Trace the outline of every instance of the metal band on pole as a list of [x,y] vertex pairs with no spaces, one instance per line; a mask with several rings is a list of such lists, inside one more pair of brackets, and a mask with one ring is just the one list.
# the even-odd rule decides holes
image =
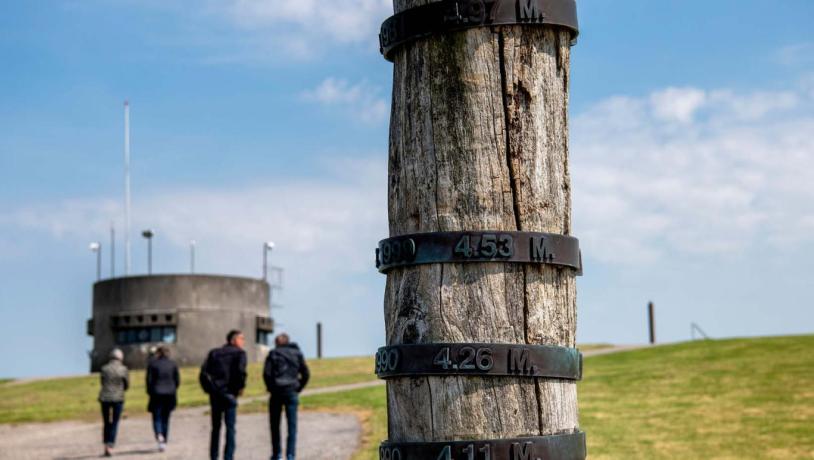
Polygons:
[[526,459],[531,460],[583,460],[588,456],[584,431],[570,434],[505,439],[439,442],[411,442],[395,443],[385,442],[380,445],[379,460],[467,460],[471,459],[508,460]]
[[462,375],[467,376],[510,376],[572,380],[580,380],[582,376],[582,355],[576,348],[537,345],[478,343],[438,343],[434,344],[395,345],[380,348],[376,355],[375,371],[379,378],[385,379],[397,377]]
[[578,239],[569,236],[549,233],[527,232],[475,231],[471,232],[441,232],[406,235],[381,240],[376,251],[376,266],[382,274],[394,268],[422,264],[445,263],[502,262],[555,265],[575,269],[578,275],[582,275],[582,265]]
[[462,30],[475,27],[513,25],[544,25],[564,27],[572,32],[572,41],[579,33],[576,4],[575,0],[445,0],[403,11],[387,19],[381,26],[380,39],[380,49],[385,58],[392,61],[394,52],[398,47],[415,40],[433,35]]

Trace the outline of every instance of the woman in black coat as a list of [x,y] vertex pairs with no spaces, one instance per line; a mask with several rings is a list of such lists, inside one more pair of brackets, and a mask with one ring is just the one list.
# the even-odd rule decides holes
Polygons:
[[154,431],[159,450],[164,452],[168,438],[170,414],[175,409],[177,402],[177,390],[180,384],[180,377],[178,367],[174,361],[169,358],[169,351],[164,345],[157,349],[155,357],[148,365],[146,376],[146,386],[149,397],[148,411],[152,413]]

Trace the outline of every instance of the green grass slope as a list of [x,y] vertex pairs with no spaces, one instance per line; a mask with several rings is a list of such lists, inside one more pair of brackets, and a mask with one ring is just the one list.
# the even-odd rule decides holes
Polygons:
[[766,458],[789,459],[814,458],[814,336],[806,336],[697,342],[652,348],[631,352],[587,358],[585,362],[585,377],[579,388],[581,423],[588,435],[590,457],[598,459],[624,458],[661,459],[717,458],[722,459]]
[[[47,422],[65,420],[96,420],[99,410],[97,399],[99,388],[99,375],[88,376],[34,381],[27,383],[7,382],[0,385],[0,423]],[[316,388],[375,380],[373,357],[309,360],[312,376],[309,388]],[[200,406],[208,403],[207,395],[201,391],[198,382],[198,368],[185,368],[181,373],[182,384],[179,393],[179,405],[183,407]],[[128,416],[146,413],[147,399],[144,382],[145,376],[143,371],[130,371],[131,388],[126,395],[125,412]],[[249,366],[249,376],[245,396],[258,396],[266,394],[262,378],[262,368],[260,364],[253,364]]]
[[[579,385],[580,419],[588,437],[590,459],[814,459],[814,336],[693,342],[585,358],[584,379]],[[0,423],[86,418],[95,420],[97,413],[98,376],[17,384],[13,382],[0,384]],[[364,445],[355,460],[375,459],[379,441],[386,438],[386,400],[383,386],[339,393],[309,396],[302,399],[304,409],[353,411],[365,421]],[[372,380],[372,357],[313,361],[314,387],[320,387]],[[181,403],[188,406],[206,403],[205,395],[198,389],[195,368],[184,372]],[[127,411],[132,414],[145,412],[146,402],[143,387],[143,373],[133,373],[134,388],[128,393]],[[259,366],[252,366],[248,395],[263,394]]]
[[[582,426],[587,433],[590,459],[814,459],[814,336],[694,342],[586,358],[584,365],[584,380],[579,384],[580,418]],[[377,459],[377,443],[386,437],[386,413],[384,388],[371,388],[347,393],[303,398],[304,407],[311,409],[334,409],[370,411],[363,450],[356,456],[358,460]]]

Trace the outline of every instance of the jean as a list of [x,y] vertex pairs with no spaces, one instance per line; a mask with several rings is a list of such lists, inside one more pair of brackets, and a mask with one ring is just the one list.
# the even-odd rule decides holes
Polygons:
[[151,396],[150,406],[152,414],[153,428],[156,438],[160,435],[162,435],[165,442],[168,441],[168,437],[170,417],[172,411],[175,405],[175,397],[171,395],[167,396],[157,395],[155,396]]
[[111,447],[115,445],[119,421],[123,410],[124,402],[101,402],[101,406],[103,421],[103,440],[104,444]]
[[297,415],[299,400],[297,391],[286,391],[272,394],[269,401],[269,415],[272,444],[272,460],[280,460],[282,455],[282,451],[280,429],[281,416],[283,408],[285,408],[287,424],[287,435],[286,456],[287,460],[294,460],[296,453],[297,427]]
[[233,460],[236,446],[236,428],[237,398],[233,396],[210,396],[210,403],[212,428],[210,440],[210,460],[218,460],[221,423],[224,421],[226,426],[226,439],[224,451],[224,460]]

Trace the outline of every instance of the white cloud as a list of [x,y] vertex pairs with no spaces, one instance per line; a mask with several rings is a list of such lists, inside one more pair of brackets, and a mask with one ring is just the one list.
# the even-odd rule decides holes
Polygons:
[[798,105],[800,95],[796,92],[789,91],[767,92],[755,92],[744,95],[737,94],[730,90],[720,90],[709,93],[709,108],[716,111],[718,117],[732,117],[744,120],[757,120],[774,112],[781,112],[793,109]]
[[373,124],[386,121],[389,114],[389,106],[386,100],[380,96],[380,90],[365,81],[353,84],[345,80],[328,77],[314,88],[303,92],[302,95],[304,99],[326,106],[334,106],[346,111],[362,122]]
[[695,88],[670,88],[654,92],[648,97],[649,106],[656,119],[663,122],[673,122],[683,124],[692,123],[699,114],[705,110],[719,120],[725,117],[746,120],[756,120],[773,112],[789,110],[795,108],[798,104],[800,96],[797,92],[789,91],[761,92],[754,92],[746,94],[739,94],[729,90],[706,91]]
[[234,20],[244,27],[253,28],[265,28],[283,24],[295,25],[304,31],[326,36],[344,43],[358,42],[368,37],[372,31],[376,31],[382,20],[392,13],[392,0],[232,0],[226,2]]
[[[314,276],[329,279],[344,271],[364,271],[370,269],[372,248],[387,230],[386,187],[386,168],[384,160],[331,160],[328,165],[337,168],[335,178],[318,182],[305,179],[293,179],[266,185],[227,189],[197,188],[161,190],[135,198],[133,229],[149,226],[155,229],[159,238],[178,248],[186,248],[191,238],[224,256],[218,269],[227,272],[245,270],[243,253],[254,254],[259,242],[271,239],[278,243],[283,252],[301,261],[317,263],[321,268]],[[0,225],[48,233],[55,240],[85,239],[94,234],[106,234],[112,216],[121,216],[120,203],[102,198],[68,200],[50,204],[31,205],[0,215]]]
[[653,261],[672,254],[686,255],[762,253],[775,247],[792,247],[799,242],[814,240],[811,230],[814,214],[814,109],[804,88],[775,92],[738,93],[728,90],[709,91],[696,88],[669,88],[641,98],[619,96],[606,99],[573,120],[572,166],[575,196],[576,233],[582,237],[586,253],[608,262],[627,260],[632,262]]
[[780,48],[776,54],[776,58],[779,63],[788,66],[804,66],[814,63],[814,42],[804,42],[788,45]]
[[675,121],[683,123],[690,123],[696,111],[703,107],[707,99],[706,92],[692,88],[669,88],[664,90],[653,93],[650,97],[650,103],[653,109],[653,113],[660,119],[666,121]]
[[320,49],[338,44],[342,45],[363,44],[372,48],[379,46],[377,38],[380,23],[393,12],[391,0],[227,0],[211,2],[213,10],[228,17],[236,26],[247,31],[263,34],[278,47],[283,47],[291,54],[305,56]]

